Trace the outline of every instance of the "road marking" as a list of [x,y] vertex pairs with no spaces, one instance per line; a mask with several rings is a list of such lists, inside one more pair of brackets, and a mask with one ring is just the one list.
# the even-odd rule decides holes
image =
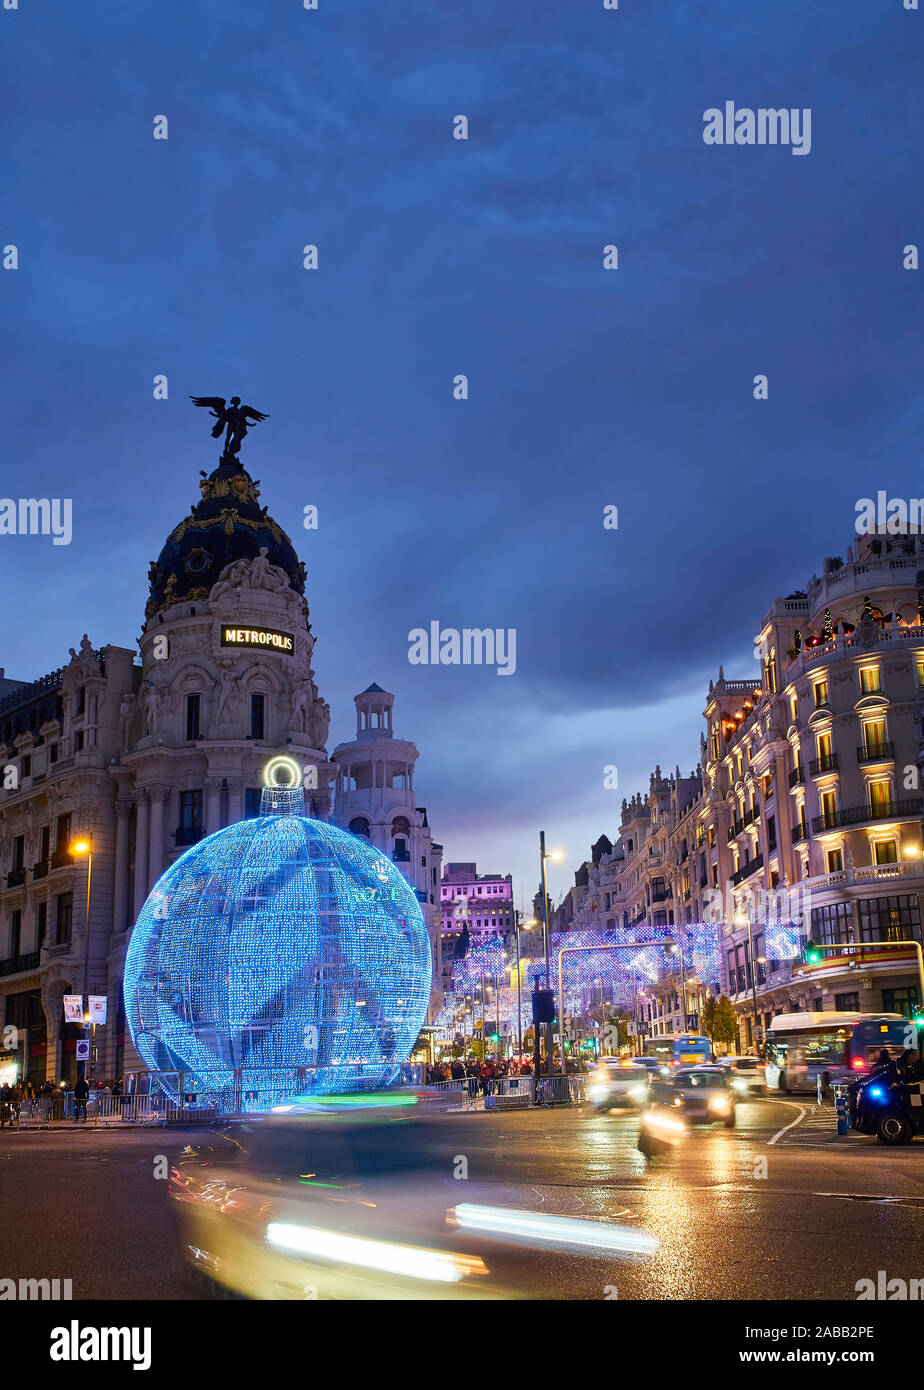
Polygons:
[[[807,1112],[805,1107],[798,1106],[800,1114],[791,1123],[781,1129],[771,1138],[767,1141],[769,1146],[775,1144],[781,1137],[800,1122],[805,1116]],[[774,1102],[778,1104],[796,1105],[796,1102],[782,1101]]]
[[840,1193],[835,1192],[815,1192],[811,1195],[831,1197],[850,1200],[889,1203],[917,1203],[924,1202],[924,1197],[908,1195],[888,1196],[869,1194]]

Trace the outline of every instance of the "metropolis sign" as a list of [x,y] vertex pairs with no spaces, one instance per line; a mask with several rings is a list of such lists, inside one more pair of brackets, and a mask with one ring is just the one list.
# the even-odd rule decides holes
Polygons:
[[292,635],[278,630],[266,628],[239,627],[222,623],[220,642],[221,647],[248,648],[267,648],[290,654],[294,652],[294,640]]

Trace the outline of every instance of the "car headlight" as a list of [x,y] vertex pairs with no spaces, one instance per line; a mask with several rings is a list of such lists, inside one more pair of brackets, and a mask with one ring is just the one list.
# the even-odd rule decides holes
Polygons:
[[403,1277],[441,1283],[454,1283],[470,1275],[488,1273],[487,1268],[479,1257],[473,1257],[440,1250],[430,1250],[367,1238],[336,1231],[290,1223],[271,1222],[266,1228],[265,1237],[271,1246],[300,1256],[378,1271]]
[[636,1100],[643,1100],[646,1095],[646,1090],[642,1085],[631,1088],[628,1093],[630,1097]]
[[709,1108],[720,1114],[729,1114],[731,1103],[729,1098],[722,1096],[710,1099]]
[[588,1087],[587,1092],[588,1098],[593,1101],[598,1101],[606,1099],[609,1095],[609,1087],[602,1083],[594,1083]]
[[746,1091],[748,1087],[748,1083],[744,1080],[740,1078],[736,1078],[732,1080],[732,1088],[737,1091]]

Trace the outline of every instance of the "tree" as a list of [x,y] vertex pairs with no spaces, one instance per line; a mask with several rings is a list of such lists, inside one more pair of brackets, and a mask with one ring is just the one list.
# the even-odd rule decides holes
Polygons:
[[701,1024],[703,1033],[711,1039],[713,1039],[713,1029],[716,1012],[716,1000],[714,996],[710,994],[706,999],[703,1006]]
[[714,1043],[730,1044],[735,1041],[737,1030],[737,1017],[731,1001],[723,994],[716,1003],[712,1026],[711,1038]]

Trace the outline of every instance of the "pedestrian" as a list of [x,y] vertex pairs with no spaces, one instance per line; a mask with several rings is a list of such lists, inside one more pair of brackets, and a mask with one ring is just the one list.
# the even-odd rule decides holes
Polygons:
[[85,1077],[80,1077],[76,1082],[74,1092],[75,1101],[74,1110],[74,1119],[76,1123],[82,1117],[83,1121],[86,1122],[87,1114],[87,1102],[89,1095],[89,1086]]
[[12,1087],[8,1084],[4,1083],[0,1090],[0,1128],[4,1128],[9,1120],[12,1128],[11,1114],[12,1096]]

